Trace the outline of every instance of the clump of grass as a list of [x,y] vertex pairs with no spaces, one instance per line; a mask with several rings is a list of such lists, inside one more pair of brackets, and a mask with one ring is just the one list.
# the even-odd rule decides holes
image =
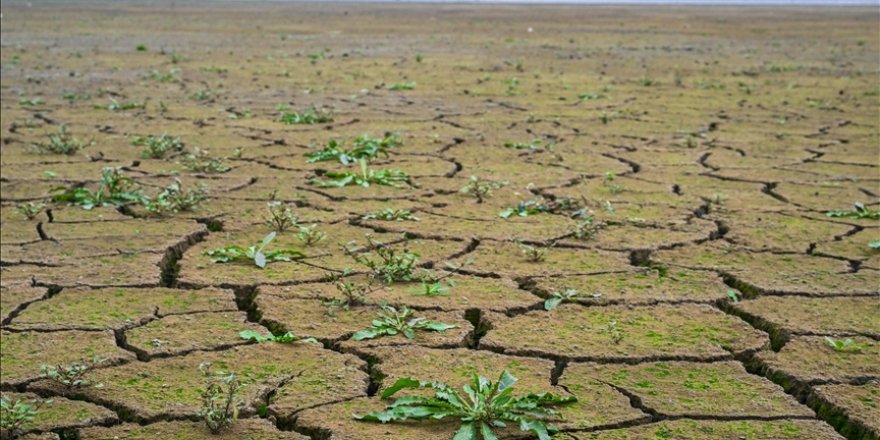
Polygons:
[[192,153],[188,153],[184,155],[180,162],[181,165],[190,172],[210,174],[219,174],[228,172],[231,168],[225,165],[226,158],[212,158],[207,150],[199,149],[197,146]]
[[167,153],[172,152],[182,152],[185,146],[179,137],[172,137],[165,134],[158,136],[150,135],[146,137],[136,137],[132,139],[131,144],[137,146],[143,146],[142,157],[147,158],[159,159],[164,158]]
[[280,201],[272,201],[267,203],[267,207],[268,215],[264,217],[268,225],[276,232],[282,232],[290,228],[298,225],[298,218],[289,207],[285,206]]
[[412,281],[419,258],[418,254],[409,251],[406,247],[399,249],[387,246],[380,242],[374,240],[371,236],[367,236],[369,247],[369,252],[360,252],[354,249],[347,248],[343,249],[354,261],[370,269],[370,279],[382,279],[388,284],[404,281]]
[[364,220],[376,219],[388,221],[421,221],[408,210],[396,209],[388,207],[380,211],[369,213],[361,217]]
[[389,85],[386,89],[390,91],[407,90],[413,90],[416,86],[416,82],[400,82]]
[[32,149],[40,154],[51,154],[74,155],[94,142],[85,143],[80,141],[68,132],[65,125],[61,125],[58,133],[47,135],[49,141],[45,142],[36,142],[32,144]]

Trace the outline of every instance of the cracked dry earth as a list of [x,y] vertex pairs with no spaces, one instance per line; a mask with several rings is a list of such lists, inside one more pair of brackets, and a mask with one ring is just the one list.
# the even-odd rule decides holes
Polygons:
[[[880,254],[868,244],[880,238],[878,219],[826,216],[860,202],[871,212],[878,207],[878,25],[875,8],[780,9],[455,6],[375,6],[287,4],[52,4],[4,2],[2,25],[2,332],[0,380],[4,396],[54,398],[27,427],[27,438],[130,439],[449,439],[457,427],[448,422],[369,424],[350,416],[384,407],[377,392],[406,376],[463,385],[474,371],[493,378],[506,367],[519,379],[518,390],[576,395],[580,402],[563,408],[557,439],[876,439],[880,430]],[[350,268],[345,279],[364,283],[365,270],[342,251],[349,241],[366,246],[366,233],[390,247],[418,252],[421,267],[436,272],[469,259],[446,296],[416,296],[416,283],[399,283],[369,293],[368,304],[328,313],[327,301],[341,296],[327,276]],[[90,209],[48,201],[53,187],[77,185],[96,189],[104,167],[118,167],[152,196],[179,177],[185,187],[205,184],[210,198],[194,210],[159,218],[134,205]],[[376,137],[396,131],[404,143],[369,165],[408,172],[413,186],[318,188],[310,179],[346,167],[334,162],[307,163],[306,155],[337,139],[344,145],[363,133]],[[280,233],[271,246],[301,249],[307,258],[267,265],[212,263],[205,252],[225,245],[257,243],[271,230],[263,218],[270,200],[282,201],[328,238],[306,247],[290,231]],[[243,416],[232,429],[214,438],[198,420],[201,362],[220,364],[245,379]],[[353,333],[369,326],[381,302],[412,308],[418,315],[457,325],[448,331],[354,342]],[[68,364],[95,354],[108,359],[93,374],[103,388],[86,388],[66,397],[40,376],[40,364]],[[526,200],[563,201],[569,197],[586,211],[577,219],[564,210],[501,219],[499,212]],[[31,146],[63,127],[78,139],[94,142],[74,155],[37,154]],[[135,137],[179,136],[185,149],[160,159],[143,158]],[[312,106],[332,110],[333,122],[310,125],[280,123],[281,104],[296,112]],[[246,329],[317,338],[320,343],[249,343],[238,336]],[[182,158],[197,148],[224,162],[226,172],[193,172]],[[460,192],[471,176],[509,182],[482,201]],[[419,221],[363,220],[363,215],[387,208],[410,210]],[[544,299],[570,288],[582,293],[546,312]],[[15,209],[21,203],[47,201],[47,208],[30,221]],[[553,242],[540,262],[528,261],[517,242],[539,247]],[[823,337],[853,340],[862,350],[834,351]],[[590,214],[594,226],[578,239],[577,226]],[[144,104],[137,108],[107,110],[110,102]],[[411,82],[413,90],[387,90],[391,84]]]

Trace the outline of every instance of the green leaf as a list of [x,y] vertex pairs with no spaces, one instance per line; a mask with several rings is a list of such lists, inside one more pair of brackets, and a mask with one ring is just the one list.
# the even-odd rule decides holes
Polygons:
[[254,261],[257,266],[261,268],[265,268],[266,264],[266,255],[259,251],[258,250],[254,257]]
[[554,309],[559,306],[562,302],[564,298],[555,296],[549,298],[545,301],[544,306],[545,310],[549,311]]
[[391,387],[386,388],[381,397],[384,399],[390,397],[399,391],[403,389],[417,389],[421,387],[421,382],[415,379],[411,378],[401,378],[394,383]]
[[477,430],[475,426],[471,423],[464,423],[456,433],[453,438],[453,440],[477,440]]
[[488,424],[482,421],[480,427],[480,431],[483,440],[498,440],[498,438]]
[[372,339],[387,333],[386,330],[382,329],[374,328],[370,328],[372,329],[367,329],[359,331],[353,334],[353,339],[356,341],[367,339]]

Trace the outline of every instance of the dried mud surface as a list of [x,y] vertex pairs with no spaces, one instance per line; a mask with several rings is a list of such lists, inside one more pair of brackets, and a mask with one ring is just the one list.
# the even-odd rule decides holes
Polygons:
[[[581,399],[562,411],[557,439],[877,439],[880,402],[880,251],[869,246],[880,239],[880,220],[825,214],[850,210],[857,201],[874,213],[880,208],[880,125],[876,10],[864,8],[652,8],[296,4],[47,2],[3,1],[0,149],[0,390],[12,399],[54,398],[26,428],[26,438],[137,439],[448,439],[457,428],[451,421],[384,425],[358,422],[352,416],[384,407],[378,393],[403,376],[462,385],[475,373],[494,378],[505,368],[518,377],[520,392],[552,392]],[[204,185],[209,198],[193,210],[160,217],[133,203],[87,209],[50,201],[53,188],[75,186],[97,190],[104,167],[117,167],[152,198],[178,178],[185,189]],[[334,161],[308,163],[308,156],[334,140],[347,147],[357,136],[381,137],[395,131],[403,143],[369,163],[370,169],[399,169],[411,176],[408,186],[316,187],[311,180],[359,168]],[[315,225],[327,238],[306,246],[292,230],[280,232],[269,249],[294,248],[306,257],[267,265],[213,263],[206,251],[234,244],[248,246],[268,235],[267,202],[288,205],[303,225]],[[418,280],[372,286],[363,303],[341,308],[338,283],[367,284],[367,271],[351,255],[376,256],[379,248],[418,253],[418,271],[456,282],[438,295],[425,295]],[[247,379],[239,423],[216,438],[198,420],[201,362],[212,362]],[[413,310],[413,315],[456,325],[447,331],[355,341],[352,335],[370,326],[382,304]],[[41,377],[40,365],[66,365],[97,355],[107,359],[93,373],[102,387],[68,392]],[[34,146],[63,129],[87,145],[73,155],[38,153]],[[145,157],[136,139],[167,134],[184,144],[161,158]],[[311,107],[329,110],[334,120],[311,125],[281,123],[282,114]],[[317,338],[290,344],[247,342],[238,336],[242,329]],[[472,176],[503,183],[481,199],[462,191]],[[551,210],[503,218],[499,213],[531,200]],[[367,215],[386,209],[407,210],[415,219],[386,220]],[[198,151],[222,166],[195,170],[186,159]],[[16,209],[29,201],[47,205],[30,220]],[[566,291],[578,292],[549,312],[544,301]],[[852,340],[853,349],[834,350],[827,341]],[[524,438],[516,429],[504,429],[500,438]]]

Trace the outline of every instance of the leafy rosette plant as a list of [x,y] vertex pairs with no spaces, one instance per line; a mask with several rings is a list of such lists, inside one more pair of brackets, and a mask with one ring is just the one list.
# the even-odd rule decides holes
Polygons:
[[406,378],[401,378],[383,392],[382,398],[388,398],[405,389],[434,389],[434,397],[412,396],[401,397],[387,406],[385,411],[373,412],[362,416],[354,415],[357,420],[386,423],[398,421],[431,419],[438,420],[450,417],[459,419],[462,423],[452,440],[498,440],[495,428],[505,428],[508,423],[516,423],[521,431],[534,433],[541,440],[549,440],[557,430],[549,421],[561,418],[554,406],[569,404],[578,401],[575,396],[563,397],[548,393],[531,393],[519,397],[513,396],[513,386],[518,380],[505,369],[495,384],[486,378],[475,374],[471,383],[463,386],[463,394],[444,383]]

